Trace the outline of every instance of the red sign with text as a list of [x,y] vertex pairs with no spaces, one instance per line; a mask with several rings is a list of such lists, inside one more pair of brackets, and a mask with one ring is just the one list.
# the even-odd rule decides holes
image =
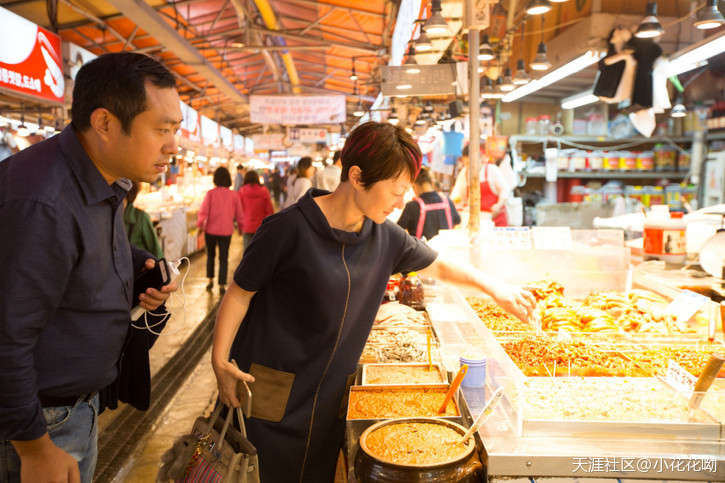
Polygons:
[[62,68],[61,40],[59,36],[5,9],[0,6],[0,88],[6,89],[53,102],[62,103],[64,99],[64,80]]

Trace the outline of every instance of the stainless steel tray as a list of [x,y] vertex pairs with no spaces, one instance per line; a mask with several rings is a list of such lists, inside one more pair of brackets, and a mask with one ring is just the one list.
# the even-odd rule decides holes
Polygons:
[[392,370],[395,368],[428,368],[430,364],[424,363],[395,363],[379,364],[376,363],[372,364],[362,364],[362,375],[361,384],[364,385],[409,385],[443,384],[448,382],[446,374],[439,363],[432,363],[432,369],[436,371],[439,378],[439,380],[435,382],[425,382],[411,383],[400,381],[392,383],[369,382],[369,371],[375,368],[384,368]]

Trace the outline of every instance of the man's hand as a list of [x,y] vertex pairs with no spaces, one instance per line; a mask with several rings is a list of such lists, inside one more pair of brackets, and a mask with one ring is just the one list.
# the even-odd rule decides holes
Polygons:
[[[164,286],[159,290],[153,288],[149,288],[143,293],[139,295],[139,306],[148,311],[152,311],[156,309],[168,299],[171,293],[178,290],[178,286],[175,280]],[[148,259],[145,263],[145,268],[148,270],[155,268],[156,263],[155,259]]]
[[44,483],[80,483],[80,473],[77,461],[67,453],[53,444],[47,432],[44,436],[35,440],[27,441],[10,441],[20,457],[21,463],[21,482]]

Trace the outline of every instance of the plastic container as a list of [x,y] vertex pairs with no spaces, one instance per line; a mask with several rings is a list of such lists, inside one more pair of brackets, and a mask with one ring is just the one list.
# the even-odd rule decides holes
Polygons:
[[638,154],[637,157],[636,168],[639,170],[654,170],[654,153],[651,151],[646,151]]
[[551,116],[547,115],[540,115],[538,119],[538,124],[537,129],[539,135],[545,136],[550,134],[551,120]]
[[684,151],[686,152],[681,152],[677,158],[677,167],[678,171],[687,171],[690,169],[691,159],[691,155],[690,151]]
[[626,185],[624,193],[626,197],[632,198],[644,203],[643,198],[643,188],[640,186],[636,186]]
[[637,169],[637,156],[634,152],[627,151],[620,152],[620,156],[619,160],[620,160],[619,166],[620,170],[627,171],[631,171]]
[[670,184],[665,189],[665,193],[666,203],[670,210],[678,210],[682,209],[682,205],[681,196],[682,187],[678,184]]
[[587,155],[586,151],[577,151],[571,155],[571,159],[570,163],[573,171],[582,171],[586,169],[587,165]]
[[469,366],[461,384],[462,386],[471,387],[481,387],[485,385],[486,379],[486,358],[476,359],[469,359],[464,357],[460,357],[460,365],[465,364]]
[[664,205],[654,205],[645,218],[643,240],[643,260],[657,259],[672,264],[683,264],[687,259],[685,234],[686,226],[681,212],[674,212],[670,214],[668,206]]
[[619,163],[620,153],[616,151],[611,151],[609,152],[605,152],[602,159],[603,163],[603,170],[619,170]]
[[661,186],[655,186],[650,194],[650,197],[649,201],[651,206],[658,205],[666,205],[666,198],[664,188]]
[[661,144],[656,144],[654,151],[654,169],[661,171],[674,171],[676,164],[676,150]]
[[410,272],[400,281],[399,300],[401,304],[409,306],[417,310],[425,310],[425,301],[423,285],[416,272]]
[[526,118],[525,123],[525,134],[531,136],[537,135],[538,133],[538,126],[537,119],[533,117],[529,117],[531,118]]
[[597,171],[604,169],[604,153],[601,151],[593,151],[588,155],[588,159],[589,169]]

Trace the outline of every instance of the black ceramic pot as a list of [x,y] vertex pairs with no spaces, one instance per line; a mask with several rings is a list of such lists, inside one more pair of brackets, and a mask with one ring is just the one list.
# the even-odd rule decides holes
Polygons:
[[427,483],[432,481],[443,483],[463,482],[468,483],[484,481],[484,468],[476,450],[474,437],[470,439],[468,450],[462,455],[452,460],[430,465],[402,464],[387,461],[372,454],[366,443],[368,436],[383,426],[406,423],[418,423],[439,424],[453,429],[463,437],[467,429],[462,426],[446,420],[420,417],[386,420],[372,425],[363,432],[359,440],[359,447],[355,461],[355,471],[358,481],[362,483],[395,482],[414,482]]

